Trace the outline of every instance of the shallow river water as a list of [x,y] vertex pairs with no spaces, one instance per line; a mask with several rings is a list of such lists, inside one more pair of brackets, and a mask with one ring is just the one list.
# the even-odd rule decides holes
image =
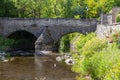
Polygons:
[[75,78],[76,74],[71,71],[70,68],[69,68],[66,66],[55,61],[55,56],[46,56],[42,57],[15,57],[11,59],[13,60],[6,62],[0,62],[0,80],[75,80]]

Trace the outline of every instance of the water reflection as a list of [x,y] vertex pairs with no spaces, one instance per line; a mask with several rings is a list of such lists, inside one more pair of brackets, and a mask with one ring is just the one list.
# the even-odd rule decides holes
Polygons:
[[35,74],[34,70],[35,72],[34,67],[34,58],[32,57],[16,57],[13,61],[5,63],[0,63],[0,68],[1,66],[0,70],[1,74],[0,75],[0,80],[34,80],[34,72]]
[[35,57],[37,58],[31,57],[15,57],[15,59],[13,61],[7,62],[6,63],[0,62],[0,80],[75,80],[74,77],[75,79],[75,74],[72,72],[71,72],[69,68],[64,66],[64,65],[59,63],[55,61],[55,57],[53,56],[47,56],[43,57]]

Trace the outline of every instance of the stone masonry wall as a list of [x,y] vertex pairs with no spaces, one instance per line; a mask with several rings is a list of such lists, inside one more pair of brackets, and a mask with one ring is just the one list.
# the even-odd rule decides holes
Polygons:
[[101,38],[105,38],[105,37],[110,35],[111,34],[115,31],[119,31],[118,30],[120,31],[120,24],[112,25],[104,25],[98,24],[97,27],[97,36]]

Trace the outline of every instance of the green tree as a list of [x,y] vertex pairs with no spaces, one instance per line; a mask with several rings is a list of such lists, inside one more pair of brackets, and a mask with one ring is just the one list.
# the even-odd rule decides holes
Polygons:
[[10,0],[0,0],[0,17],[16,17],[17,16],[16,11],[16,9],[13,2]]
[[41,12],[42,8],[43,0],[14,0],[14,3],[17,8],[18,17],[19,17],[26,18],[24,17],[30,18],[28,17],[40,18],[41,16]]
[[79,18],[94,18],[99,17],[101,13],[107,13],[112,9],[113,5],[115,6],[119,6],[119,0],[0,0],[0,16],[3,17],[12,17],[29,18],[33,18],[31,17],[36,18],[72,18],[77,15],[81,17]]
[[73,16],[72,8],[73,4],[73,0],[66,0],[64,4],[64,18],[72,18]]
[[88,7],[88,13],[89,17],[93,18],[94,16],[94,18],[99,17],[101,13],[110,13],[108,12],[112,9],[114,2],[114,0],[87,0],[86,3]]
[[120,0],[114,0],[114,6],[118,6],[119,8],[120,4]]

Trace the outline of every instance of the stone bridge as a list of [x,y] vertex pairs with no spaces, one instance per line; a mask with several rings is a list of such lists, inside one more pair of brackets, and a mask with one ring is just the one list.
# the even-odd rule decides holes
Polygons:
[[[50,51],[58,51],[59,46],[59,42],[62,36],[63,36],[70,33],[77,32],[84,34],[91,32],[94,32],[96,29],[97,25],[97,21],[94,19],[83,20],[81,19],[44,19],[24,18],[26,19],[20,18],[0,18],[0,35],[7,37],[11,37],[9,36],[15,37],[14,35],[18,34],[20,32],[28,32],[28,33],[33,35],[33,36],[37,39],[33,40],[35,44],[35,50],[38,54],[38,52],[43,50]],[[28,35],[24,35],[23,33],[24,37],[30,36]],[[18,36],[19,35],[15,36],[18,37]],[[32,37],[31,39],[33,39]]]

